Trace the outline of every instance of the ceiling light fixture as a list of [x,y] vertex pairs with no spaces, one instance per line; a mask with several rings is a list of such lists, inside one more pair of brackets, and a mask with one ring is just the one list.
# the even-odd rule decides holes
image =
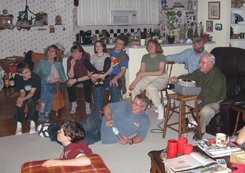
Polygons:
[[[26,4],[25,9],[24,11],[19,11],[19,15],[17,21],[15,25],[19,31],[21,29],[25,29],[29,30],[32,26],[36,26],[40,27],[48,24],[47,23],[45,20],[46,18],[47,20],[47,14],[43,12],[40,12],[36,14],[32,12],[29,8],[27,0],[26,0]],[[31,16],[30,20],[28,17],[28,12],[32,14],[34,17]],[[33,25],[32,20],[35,19],[35,21]]]

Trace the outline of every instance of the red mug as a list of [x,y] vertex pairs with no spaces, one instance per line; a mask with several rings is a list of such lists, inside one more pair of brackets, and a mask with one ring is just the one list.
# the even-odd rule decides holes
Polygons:
[[169,140],[168,140],[167,155],[167,157],[168,159],[177,157],[177,147],[178,145],[177,140],[171,139]]
[[188,155],[192,153],[193,149],[193,145],[189,144],[184,144],[183,149],[183,153],[184,155]]
[[187,138],[183,137],[180,137],[178,140],[178,154],[183,154],[183,147],[185,143],[186,145],[188,141]]

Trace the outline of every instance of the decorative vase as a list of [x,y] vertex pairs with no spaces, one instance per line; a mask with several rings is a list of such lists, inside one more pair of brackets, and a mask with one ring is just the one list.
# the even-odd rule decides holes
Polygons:
[[168,35],[167,37],[168,41],[169,44],[173,44],[175,40],[175,36],[172,36]]

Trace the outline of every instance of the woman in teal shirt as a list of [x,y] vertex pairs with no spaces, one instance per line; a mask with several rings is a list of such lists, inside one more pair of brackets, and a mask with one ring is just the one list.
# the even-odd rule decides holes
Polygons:
[[41,79],[41,96],[40,94],[41,107],[38,114],[38,123],[40,124],[45,123],[49,121],[49,114],[51,111],[51,107],[53,99],[54,94],[57,89],[57,83],[62,82],[62,83],[66,81],[66,77],[62,63],[56,60],[57,53],[57,49],[58,49],[56,45],[52,45],[47,48],[46,57],[45,59],[41,59],[36,68],[35,71],[40,77]]

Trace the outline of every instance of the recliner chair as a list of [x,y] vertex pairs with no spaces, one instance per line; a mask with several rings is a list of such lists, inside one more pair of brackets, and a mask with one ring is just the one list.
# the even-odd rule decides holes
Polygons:
[[[245,100],[245,49],[238,48],[234,47],[217,47],[210,52],[215,56],[216,60],[215,65],[220,68],[226,77],[227,91],[227,98],[221,102],[220,108],[220,112],[217,113],[211,120],[209,124],[206,128],[207,132],[214,135],[219,132],[225,133],[230,136],[232,135],[234,131],[236,118],[238,113],[231,108],[233,103],[237,101]],[[243,120],[241,116],[238,125],[238,130],[245,125]]]

